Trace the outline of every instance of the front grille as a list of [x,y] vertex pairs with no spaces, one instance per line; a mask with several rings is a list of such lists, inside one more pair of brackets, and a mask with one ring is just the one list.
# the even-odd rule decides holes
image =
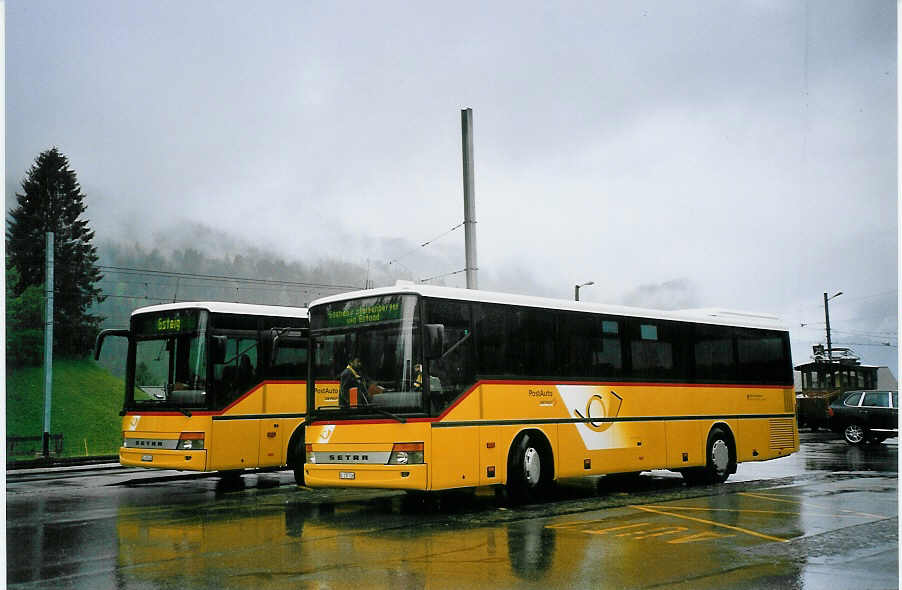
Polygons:
[[795,447],[794,418],[774,418],[769,420],[769,433],[770,447],[772,450],[789,448]]
[[126,448],[132,448],[152,450],[175,450],[178,446],[178,439],[151,439],[125,438],[122,445]]

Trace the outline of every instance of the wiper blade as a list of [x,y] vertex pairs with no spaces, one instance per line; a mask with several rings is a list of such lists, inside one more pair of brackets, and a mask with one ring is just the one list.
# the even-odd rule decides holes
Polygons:
[[406,423],[407,419],[382,409],[370,405],[368,406],[363,406],[355,408],[338,408],[334,406],[321,406],[316,408],[316,411],[324,410],[345,415],[353,414],[355,410],[370,410],[374,412],[391,418],[403,424]]
[[371,410],[382,415],[392,418],[403,424],[407,422],[405,418],[379,408],[371,406],[365,406],[366,408]]

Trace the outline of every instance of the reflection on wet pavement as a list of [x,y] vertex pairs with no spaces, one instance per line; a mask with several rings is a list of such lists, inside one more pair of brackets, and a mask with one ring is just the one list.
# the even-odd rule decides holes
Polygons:
[[[829,438],[815,439],[797,455],[766,463],[741,465],[735,484],[687,489],[678,475],[656,472],[636,478],[603,478],[561,482],[554,501],[543,506],[509,507],[489,490],[421,497],[385,492],[304,491],[281,483],[278,476],[246,476],[241,483],[197,482],[122,488],[112,496],[102,490],[46,497],[13,496],[7,513],[8,579],[12,587],[44,586],[142,588],[455,588],[480,586],[490,588],[718,588],[795,587],[876,588],[897,586],[897,445],[852,449]],[[773,483],[749,483],[764,478]]]

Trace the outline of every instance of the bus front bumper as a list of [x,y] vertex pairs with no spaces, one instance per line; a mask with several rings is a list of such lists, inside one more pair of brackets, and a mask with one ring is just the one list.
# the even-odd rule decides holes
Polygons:
[[427,466],[423,464],[402,466],[396,465],[338,464],[315,464],[305,463],[304,468],[304,477],[305,485],[312,487],[347,487],[393,489],[427,490]]
[[206,450],[189,451],[132,449],[120,447],[119,452],[120,465],[132,467],[197,471],[206,471]]

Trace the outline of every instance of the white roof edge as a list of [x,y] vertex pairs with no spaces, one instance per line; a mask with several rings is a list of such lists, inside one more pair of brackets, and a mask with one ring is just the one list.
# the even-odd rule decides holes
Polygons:
[[139,308],[132,311],[131,316],[141,313],[162,312],[183,309],[205,309],[215,313],[224,313],[269,316],[279,316],[301,318],[308,318],[308,309],[303,307],[276,306],[240,303],[209,301],[185,302],[153,305]]
[[490,303],[502,303],[532,307],[549,308],[568,311],[578,311],[602,314],[631,316],[647,318],[744,327],[764,328],[785,331],[789,330],[776,315],[745,312],[733,312],[711,308],[670,311],[530,296],[506,293],[419,284],[408,281],[398,281],[395,286],[347,292],[317,299],[310,303],[309,307],[363,297],[373,297],[385,295],[406,293]]

